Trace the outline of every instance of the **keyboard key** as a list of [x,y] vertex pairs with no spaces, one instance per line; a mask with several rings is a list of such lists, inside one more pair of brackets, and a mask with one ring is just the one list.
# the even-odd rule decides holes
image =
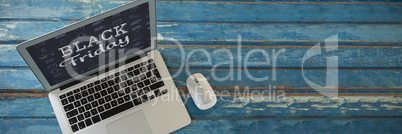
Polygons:
[[78,111],[81,113],[85,112],[85,110],[84,106],[82,106],[78,108]]
[[145,86],[147,86],[151,84],[150,80],[147,79],[145,80],[144,81]]
[[127,73],[127,71],[126,70],[122,70],[120,73],[123,75]]
[[127,80],[126,82],[128,86],[130,86],[134,84],[135,83],[131,80]]
[[156,77],[151,77],[153,78],[150,78],[151,83],[153,83],[157,82],[157,81]]
[[144,87],[143,89],[144,93],[149,93],[150,91],[151,90],[147,87]]
[[114,78],[114,75],[110,75],[106,77],[109,79],[110,80]]
[[97,91],[100,91],[102,89],[100,85],[98,85],[93,88]]
[[150,71],[146,73],[147,78],[149,78],[153,76],[151,72]]
[[89,102],[86,100],[88,99],[84,98],[82,99],[81,100],[81,104],[84,105]]
[[166,89],[164,90],[160,93],[165,94],[169,91]]
[[128,95],[126,95],[123,97],[125,101],[129,101],[130,100],[130,96]]
[[92,123],[91,119],[86,119],[85,122],[86,126],[88,126],[92,125]]
[[87,86],[84,86],[80,88],[81,91],[87,89]]
[[118,72],[113,75],[116,77],[118,77],[120,74],[120,72]]
[[94,83],[91,83],[86,86],[88,87],[93,87],[94,85]]
[[143,74],[140,74],[139,76],[140,80],[145,80],[146,78],[147,77]]
[[86,127],[84,122],[82,121],[83,122],[79,122],[78,125],[79,128],[82,129]]
[[114,91],[118,91],[120,88],[120,86],[119,85],[115,85],[113,86],[114,90]]
[[146,62],[151,63],[153,62],[153,59],[150,59]]
[[107,81],[107,80],[106,76],[105,78],[103,78],[99,81],[103,82]]
[[143,82],[139,82],[137,85],[139,89],[140,88],[144,87],[144,86]]
[[125,93],[128,94],[131,92],[131,88],[129,87],[128,87],[124,89]]
[[136,92],[131,93],[130,95],[133,99],[138,97]]
[[62,101],[61,99],[62,105],[64,105],[68,104],[68,100],[67,99],[63,99]]
[[141,63],[141,66],[143,66],[147,64],[147,62],[145,61]]
[[94,85],[96,85],[100,84],[100,81],[98,80],[94,82]]
[[77,116],[78,120],[81,121],[84,119],[84,115],[82,114],[81,114]]
[[81,105],[80,101],[75,101],[74,104],[75,108],[76,107],[82,106]]
[[94,99],[95,98],[91,95],[87,97],[89,103],[90,102],[94,100]]
[[138,64],[133,67],[137,68],[142,67],[140,66],[142,65]]
[[123,73],[120,77],[122,81],[124,81],[128,79],[128,77],[124,74]]
[[108,84],[105,82],[101,84],[102,89],[104,89],[108,87]]
[[[125,95],[125,94],[124,90],[120,90],[117,92],[120,97]],[[128,86],[128,88],[129,88],[129,87]]]
[[98,99],[102,96],[98,93],[95,93],[94,96],[95,99]]
[[116,77],[114,80],[115,83],[117,83],[121,82],[120,77]]
[[61,99],[63,99],[67,96],[64,94],[58,97]]
[[77,118],[75,117],[73,117],[69,119],[69,123],[72,124],[76,123],[77,122]]
[[124,89],[126,86],[127,88],[127,86],[126,82],[122,82],[121,84],[120,82],[120,87]]
[[103,96],[109,95],[108,94],[106,90],[105,90],[103,90],[99,93]]
[[91,94],[95,93],[95,89],[93,88],[89,88],[91,89],[88,89],[89,94]]
[[143,102],[147,102],[148,100],[148,96],[147,95],[143,95],[142,97],[141,95],[141,98]]
[[67,96],[70,96],[74,93],[71,91],[67,93]]
[[74,95],[76,100],[78,100],[82,98],[81,94],[79,93],[78,93]]
[[156,96],[152,95],[148,97],[150,101],[151,100],[155,98],[155,97]]
[[128,103],[125,103],[117,107],[116,107],[104,112],[105,113],[101,113],[100,115],[102,119],[103,120],[108,118],[119,113],[131,108],[135,106],[130,102],[126,102]]
[[124,103],[124,99],[123,98],[119,98],[118,97],[117,102],[120,104]]
[[132,91],[134,91],[138,90],[138,86],[136,85],[132,85],[134,86],[131,86]]
[[86,106],[85,104],[85,109],[88,110],[90,110],[92,108],[91,104],[87,104]]
[[134,77],[133,79],[134,83],[137,83],[141,80],[137,77]]
[[71,110],[71,111],[66,113],[67,118],[73,117],[74,116],[78,114],[78,113],[77,109],[73,109],[75,110]]
[[103,112],[105,110],[103,106],[100,106],[97,108],[99,112]]
[[155,83],[148,87],[152,88],[150,89],[152,90],[157,89],[163,86],[164,86],[164,82],[162,81]]
[[94,109],[92,109],[91,112],[92,115],[96,115],[98,112],[96,108]]
[[106,101],[105,102],[104,98],[102,98],[98,100],[99,104],[99,105],[103,105]]
[[84,90],[86,91],[82,91],[82,97],[86,97],[88,95],[88,91]]
[[135,76],[133,72],[128,72],[127,74],[128,78],[131,78]]
[[154,93],[157,98],[159,96],[162,95],[159,89],[155,89],[157,90],[154,90]]
[[153,68],[157,68],[156,67],[155,63],[153,63],[148,65],[147,64],[147,69],[150,70],[155,69]]
[[73,104],[69,104],[69,105],[64,106],[64,109],[66,112],[70,110],[74,109],[74,108]]
[[94,108],[98,106],[98,102],[96,101],[94,101],[90,104],[92,104],[92,108],[93,106]]
[[110,95],[113,97],[111,98],[115,99],[119,96],[118,95],[117,93],[114,93]]
[[117,101],[115,100],[111,101],[112,108],[113,106],[114,108],[117,104]]
[[72,131],[75,132],[79,130],[78,126],[79,125],[75,124],[71,126]]
[[[114,92],[114,91],[113,87],[111,87],[107,89],[108,93],[110,94]],[[106,94],[105,93],[105,95],[106,95]]]
[[140,96],[144,95],[144,94],[143,90],[138,90],[137,92],[138,96]]
[[111,108],[111,105],[108,103],[104,105],[104,107],[106,110]]
[[112,80],[109,80],[108,83],[110,85],[114,85],[116,83]]
[[84,113],[85,118],[89,118],[91,115],[89,111]]
[[139,97],[134,99],[133,100],[133,101],[135,105],[136,106],[140,105],[142,102],[140,98]]
[[71,97],[68,97],[69,102],[71,103],[75,101],[75,98],[73,96],[69,96]]
[[134,67],[130,67],[126,70],[130,71],[134,70]]
[[92,118],[93,123],[96,123],[100,121],[100,116],[98,115],[96,115],[93,117]]
[[109,95],[105,97],[106,102],[108,102],[112,100],[111,96]]
[[140,74],[140,70],[139,69],[135,69],[137,70],[134,70],[134,73],[136,76]]
[[140,70],[141,73],[145,73],[147,71],[145,67],[141,67]]
[[77,93],[81,92],[80,91],[80,89],[76,89],[72,92]]

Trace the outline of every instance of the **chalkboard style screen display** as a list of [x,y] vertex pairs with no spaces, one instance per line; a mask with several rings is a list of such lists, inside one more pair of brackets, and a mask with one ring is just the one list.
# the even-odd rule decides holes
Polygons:
[[136,7],[126,10],[90,24],[68,32],[34,45],[27,48],[27,50],[51,86],[59,83],[94,69],[96,69],[100,66],[105,65],[116,60],[123,58],[125,54],[130,53],[137,52],[143,49],[151,46],[150,33],[149,5],[147,2]]

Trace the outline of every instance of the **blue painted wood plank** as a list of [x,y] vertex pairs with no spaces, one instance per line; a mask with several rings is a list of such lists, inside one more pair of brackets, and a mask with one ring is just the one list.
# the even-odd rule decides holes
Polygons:
[[[352,119],[246,119],[248,120],[237,119],[204,120],[192,120],[191,124],[172,133],[184,134],[189,133],[210,133],[215,134],[224,132],[225,133],[318,133],[316,132],[323,133],[399,133],[402,129],[401,125],[402,119],[398,118],[394,119],[372,119],[370,118],[356,119],[350,118]],[[29,119],[8,120],[6,119],[0,120],[0,133],[14,133],[23,134],[27,133],[34,134],[50,134],[61,133],[61,131],[56,120],[57,119],[43,119],[27,118]]]
[[[192,69],[186,70],[168,69],[172,76],[177,87],[186,87],[185,80],[192,74],[197,73],[201,73],[206,77],[207,77],[212,87],[235,87],[233,86],[256,88],[278,87],[281,86],[289,88],[310,88],[311,86],[306,83],[303,77],[302,71],[298,69],[280,69],[276,70],[276,80],[273,79],[273,69],[262,69],[240,70],[234,69],[230,75],[230,69],[218,69],[212,72],[210,68],[200,69],[190,68]],[[402,70],[393,70],[395,69],[387,70],[351,70],[347,69],[345,70],[338,70],[339,80],[339,87],[346,88],[368,88],[372,87],[381,88],[402,88],[402,80],[401,76]],[[23,68],[25,69],[0,69],[0,89],[43,89],[43,88],[30,69]],[[326,70],[318,69],[309,70],[304,71],[305,78],[319,85],[324,87],[326,82]],[[256,81],[255,78],[267,78],[267,80]]]
[[[161,22],[171,21],[176,22],[226,22],[249,23],[276,23],[280,22],[291,23],[347,23],[402,23],[402,4],[386,3],[358,3],[354,2],[350,3],[312,3],[306,4],[305,2],[297,3],[282,3],[278,2],[272,3],[235,3],[239,1],[222,0],[225,2],[167,2],[161,1],[157,2],[157,20]],[[92,16],[127,3],[127,1],[62,1],[41,0],[41,1],[26,2],[22,3],[17,1],[5,1],[0,7],[0,19],[7,20],[21,19],[28,20],[78,20]]]
[[[189,113],[192,118],[240,118],[263,117],[270,117],[274,118],[287,117],[369,117],[393,117],[402,116],[402,96],[378,94],[373,95],[365,94],[366,95],[358,94],[354,95],[346,94],[340,94],[338,99],[333,99],[323,96],[318,96],[294,94],[285,94],[284,97],[275,98],[273,91],[276,94],[283,94],[278,90],[272,90],[271,94],[259,95],[255,93],[251,94],[231,95],[231,96],[219,90],[215,90],[218,101],[215,106],[208,110],[199,110],[195,105],[192,99],[187,92],[181,92],[183,102]],[[51,105],[45,93],[2,93],[0,101],[0,118],[55,118]],[[239,92],[243,93],[244,89]]]
[[[399,36],[402,35],[402,25],[392,24],[379,24],[375,25],[371,24],[251,24],[199,23],[174,23],[169,22],[165,23],[158,23],[158,41],[167,41],[176,40],[180,42],[189,42],[207,44],[215,42],[226,42],[237,43],[237,42],[241,36],[241,43],[271,43],[273,42],[279,44],[283,42],[293,42],[297,45],[297,42],[317,42],[312,44],[322,41],[334,35],[338,34],[339,42],[361,42],[370,44],[383,43],[402,43],[402,38]],[[71,21],[53,22],[36,22],[15,21],[11,22],[0,22],[0,38],[2,42],[9,40],[25,40],[33,38],[55,30],[72,23]]]
[[[178,68],[182,67],[201,68],[211,68],[215,66],[219,68],[228,68],[232,66],[233,68],[245,67],[247,60],[247,68],[272,68],[274,63],[276,64],[276,68],[301,68],[302,66],[305,68],[327,68],[327,63],[326,58],[332,56],[338,56],[338,68],[400,68],[402,65],[402,47],[397,46],[379,47],[362,46],[358,47],[344,47],[340,46],[336,52],[326,53],[312,57],[303,63],[303,57],[311,47],[309,46],[298,46],[294,47],[290,46],[267,46],[263,47],[237,46],[198,45],[198,46],[193,45],[180,48],[176,45],[162,44],[158,44],[158,49],[164,58],[168,68]],[[27,66],[25,62],[15,49],[16,44],[5,44],[0,46],[0,68],[18,68]],[[199,63],[208,62],[207,58],[211,58],[211,62],[207,64],[197,64]],[[253,64],[249,62],[264,62],[264,64]],[[222,65],[218,63],[227,63]],[[324,53],[325,49],[326,48],[322,48]],[[241,62],[237,62],[240,58]],[[232,56],[232,61],[229,60]]]

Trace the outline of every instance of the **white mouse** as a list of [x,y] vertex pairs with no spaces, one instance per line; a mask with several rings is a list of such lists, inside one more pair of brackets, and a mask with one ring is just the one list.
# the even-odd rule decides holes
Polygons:
[[198,73],[192,75],[187,79],[186,83],[189,91],[196,105],[199,109],[204,110],[208,109],[212,107],[216,104],[217,100],[216,94],[214,92],[211,86],[207,80],[202,74]]

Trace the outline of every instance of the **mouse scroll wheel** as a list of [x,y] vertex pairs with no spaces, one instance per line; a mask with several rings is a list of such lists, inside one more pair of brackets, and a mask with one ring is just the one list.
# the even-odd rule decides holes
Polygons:
[[198,83],[199,83],[198,79],[196,78],[194,78],[195,82]]

